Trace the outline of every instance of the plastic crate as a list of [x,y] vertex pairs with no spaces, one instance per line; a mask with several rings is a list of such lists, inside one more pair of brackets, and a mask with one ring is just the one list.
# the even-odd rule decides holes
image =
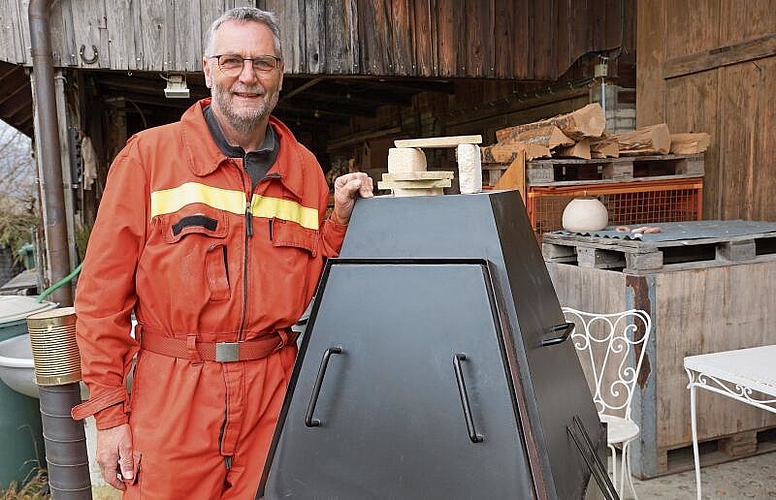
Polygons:
[[642,181],[577,185],[569,186],[528,186],[527,191],[527,210],[534,231],[538,234],[562,229],[562,213],[568,203],[573,199],[579,197],[597,197],[607,208],[609,215],[609,225],[625,225],[702,220],[703,178],[683,178],[669,181]]

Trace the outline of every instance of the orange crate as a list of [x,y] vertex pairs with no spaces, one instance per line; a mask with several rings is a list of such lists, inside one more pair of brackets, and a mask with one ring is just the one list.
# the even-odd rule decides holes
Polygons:
[[609,225],[625,225],[702,220],[702,206],[703,178],[684,178],[668,181],[663,180],[592,184],[569,186],[531,186],[527,188],[527,210],[534,231],[538,234],[562,229],[562,213],[568,203],[576,197],[597,197],[607,208],[609,215]]

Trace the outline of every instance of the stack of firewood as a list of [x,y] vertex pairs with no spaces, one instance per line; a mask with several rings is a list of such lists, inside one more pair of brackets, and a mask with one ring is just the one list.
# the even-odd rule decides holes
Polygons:
[[573,112],[536,122],[501,129],[496,132],[497,143],[481,149],[483,164],[510,164],[520,152],[524,152],[526,161],[547,158],[574,158],[591,159],[614,158],[621,156],[679,154],[690,154],[704,152],[709,144],[709,135],[705,133],[696,133],[670,134],[668,127],[665,123],[655,124],[617,135],[611,135],[605,131],[605,113],[599,104],[593,103]]

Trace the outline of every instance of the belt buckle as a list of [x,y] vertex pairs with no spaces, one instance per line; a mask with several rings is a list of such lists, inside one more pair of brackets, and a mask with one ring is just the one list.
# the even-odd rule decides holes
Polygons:
[[240,342],[221,342],[215,344],[215,362],[235,362],[239,361],[239,348]]

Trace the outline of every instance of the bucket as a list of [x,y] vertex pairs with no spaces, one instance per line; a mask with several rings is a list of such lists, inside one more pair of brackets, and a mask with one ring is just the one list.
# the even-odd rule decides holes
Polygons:
[[[45,466],[44,446],[38,400],[13,390],[5,383],[0,380],[0,490],[7,489],[12,482],[22,483],[32,478],[37,468]],[[0,296],[0,341],[7,340],[27,333],[26,317],[34,313],[52,309],[57,305],[48,301],[39,303],[32,297],[20,296]]]

